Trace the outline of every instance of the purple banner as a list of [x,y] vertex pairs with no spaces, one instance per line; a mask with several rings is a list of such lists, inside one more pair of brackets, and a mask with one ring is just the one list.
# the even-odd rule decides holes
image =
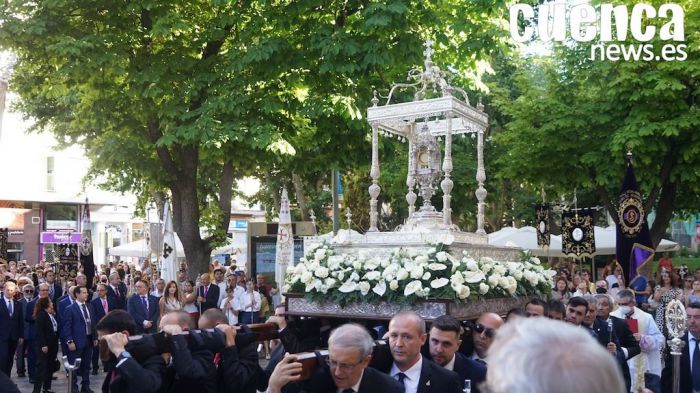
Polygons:
[[82,234],[76,232],[72,233],[62,232],[41,232],[40,243],[43,244],[69,243],[80,243],[82,238]]

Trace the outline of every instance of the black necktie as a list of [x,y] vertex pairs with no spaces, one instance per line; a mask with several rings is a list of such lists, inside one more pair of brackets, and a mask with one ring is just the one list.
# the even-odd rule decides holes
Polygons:
[[345,389],[340,393],[355,393],[355,391],[353,389],[349,388]]
[[83,314],[86,324],[86,331],[88,336],[92,334],[91,327],[91,322],[89,314],[86,307],[85,303],[84,302],[81,306]]
[[403,373],[401,372],[397,374],[398,381],[403,385],[405,386],[404,380],[405,380],[407,376]]
[[692,368],[691,372],[692,376],[692,385],[694,391],[700,390],[700,340],[694,338],[691,340],[695,341],[695,348],[693,352],[692,359]]

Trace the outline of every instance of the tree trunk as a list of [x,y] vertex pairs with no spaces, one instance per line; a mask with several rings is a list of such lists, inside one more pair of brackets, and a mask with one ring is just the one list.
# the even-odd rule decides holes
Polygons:
[[659,201],[657,205],[655,219],[650,231],[651,238],[654,248],[657,247],[666,231],[672,217],[675,200],[677,193],[677,183],[667,183],[663,188],[660,195]]
[[301,177],[295,173],[292,173],[292,182],[295,190],[295,194],[298,205],[301,212],[301,217],[302,221],[309,221],[309,216],[308,207],[305,196],[303,188],[303,183]]

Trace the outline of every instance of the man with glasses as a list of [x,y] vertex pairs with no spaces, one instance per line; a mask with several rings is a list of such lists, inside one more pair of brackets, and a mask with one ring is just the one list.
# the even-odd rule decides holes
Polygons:
[[[687,333],[682,336],[684,344],[680,360],[679,392],[700,392],[700,303],[691,303],[686,307],[687,319]],[[672,392],[673,380],[673,361],[669,351],[666,351],[666,355],[664,368],[662,372],[661,384],[663,392]]]
[[[368,366],[372,358],[373,340],[365,328],[356,324],[346,324],[339,327],[332,332],[329,339],[328,357],[325,364],[318,368],[316,373],[310,381],[304,384],[304,391],[319,393],[332,392],[351,393],[372,393],[380,391],[384,393],[404,393],[404,387],[396,380]],[[301,371],[301,363],[296,362],[296,358],[292,355],[286,355],[273,372],[268,385],[267,393],[280,393],[283,386],[298,379],[298,375]]]
[[624,289],[617,292],[616,299],[618,308],[609,315],[625,320],[633,334],[634,337],[640,345],[641,353],[627,361],[631,377],[632,391],[637,391],[636,376],[638,365],[644,365],[644,381],[645,387],[655,393],[660,393],[661,363],[661,357],[660,350],[664,343],[664,337],[658,328],[653,318],[647,313],[636,307],[635,295],[634,292],[628,289]]
[[29,310],[28,306],[34,298],[35,288],[33,284],[27,284],[22,287],[22,295],[19,301],[20,305],[24,311],[25,320],[24,327],[24,335],[25,339],[23,343],[18,345],[16,352],[16,365],[18,377],[25,377],[28,371],[29,380],[33,385],[35,374],[35,363],[36,361],[34,343],[33,339],[35,335],[34,328],[34,324],[30,317],[33,310]]
[[493,341],[496,331],[503,325],[504,321],[498,314],[488,312],[482,314],[477,320],[476,325],[474,326],[472,336],[474,351],[470,357],[471,359],[486,365],[487,352]]

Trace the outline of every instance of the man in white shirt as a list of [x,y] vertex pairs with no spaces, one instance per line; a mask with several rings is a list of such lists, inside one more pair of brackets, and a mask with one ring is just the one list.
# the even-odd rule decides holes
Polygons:
[[[652,316],[636,307],[635,295],[633,291],[628,289],[622,289],[617,293],[616,298],[618,308],[610,314],[626,321],[635,338],[640,344],[642,352],[627,361],[630,372],[632,391],[637,391],[637,384],[643,380],[646,388],[655,393],[660,393],[661,363],[661,355],[660,351],[664,343],[665,338],[658,328]],[[638,375],[639,369],[636,365],[644,365],[645,369]]]
[[163,297],[165,289],[165,283],[164,279],[160,278],[156,281],[155,290],[151,291],[151,295],[156,297],[159,298]]
[[406,393],[460,393],[462,385],[457,374],[440,366],[429,360],[422,357],[420,351],[427,338],[425,322],[419,315],[411,311],[405,311],[394,316],[389,324],[389,345],[394,361],[388,374],[404,385]]

